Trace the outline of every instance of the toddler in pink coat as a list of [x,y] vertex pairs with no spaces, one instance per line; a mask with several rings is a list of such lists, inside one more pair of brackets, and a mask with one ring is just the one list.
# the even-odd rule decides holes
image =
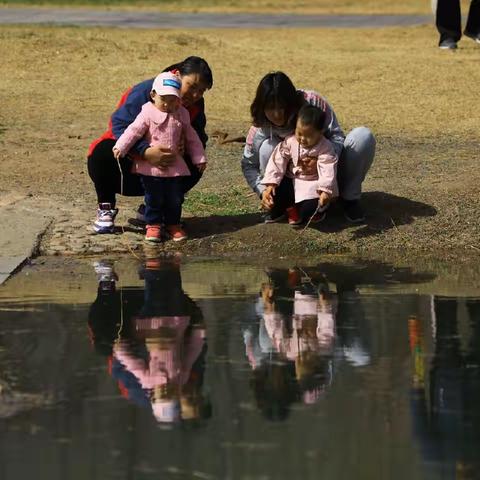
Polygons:
[[310,105],[305,105],[299,110],[296,126],[295,133],[285,138],[274,150],[268,162],[263,179],[261,183],[267,186],[266,195],[273,196],[276,188],[285,176],[293,179],[294,195],[287,210],[290,225],[298,225],[308,221],[321,221],[325,216],[325,212],[332,198],[338,196],[336,173],[338,158],[331,142],[324,136],[325,128],[325,114],[321,108]]
[[161,145],[175,152],[175,161],[167,167],[155,166],[142,159],[134,160],[134,171],[141,176],[145,192],[145,216],[147,224],[146,241],[161,242],[161,225],[164,224],[167,232],[174,241],[186,240],[187,235],[180,225],[181,211],[184,198],[181,177],[190,175],[189,169],[178,149],[178,145],[184,145],[185,150],[190,156],[194,165],[202,172],[206,166],[206,159],[204,149],[197,134],[191,125],[188,111],[181,105],[180,96],[181,80],[170,72],[164,72],[157,76],[153,83],[151,94],[151,102],[144,104],[141,111],[133,122],[118,139],[113,149],[116,160],[126,155],[133,145],[144,136],[151,145]]

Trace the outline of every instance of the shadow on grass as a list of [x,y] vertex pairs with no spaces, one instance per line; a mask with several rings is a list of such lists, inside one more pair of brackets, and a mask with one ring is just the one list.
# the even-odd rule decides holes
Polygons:
[[200,238],[238,231],[244,228],[258,224],[261,222],[261,213],[246,213],[248,214],[232,215],[211,215],[207,217],[193,217],[185,219],[188,231],[191,235],[191,238]]
[[[362,205],[366,213],[366,220],[364,224],[358,224],[357,229],[353,233],[353,238],[363,238],[377,235],[396,227],[413,223],[417,217],[429,217],[437,215],[437,211],[433,206],[391,194],[382,192],[367,192],[362,195]],[[314,228],[320,231],[327,232],[338,232],[348,228],[356,227],[345,219],[341,205],[337,202],[328,213],[325,221]]]
[[[199,216],[191,217],[182,217],[187,231],[190,238],[200,238],[227,233],[231,233],[262,222],[262,217],[260,213],[246,213],[248,214],[228,215],[211,215],[203,217]],[[133,218],[129,218],[127,224],[120,227],[115,227],[115,233],[131,232],[141,234],[145,234],[145,226]]]
[[[378,235],[393,228],[403,225],[413,223],[417,217],[427,217],[437,215],[437,210],[430,205],[383,192],[367,192],[362,195],[362,204],[366,212],[366,222],[362,224],[352,224],[345,219],[341,205],[337,203],[330,208],[324,221],[317,225],[309,227],[322,232],[333,233],[354,228],[352,235],[354,239]],[[246,213],[234,215],[217,215],[185,217],[186,228],[191,238],[203,238],[209,236],[235,232],[247,227],[262,223],[262,213]],[[131,224],[121,228],[120,230],[141,233],[145,233],[143,228]],[[128,221],[134,223],[134,218]]]

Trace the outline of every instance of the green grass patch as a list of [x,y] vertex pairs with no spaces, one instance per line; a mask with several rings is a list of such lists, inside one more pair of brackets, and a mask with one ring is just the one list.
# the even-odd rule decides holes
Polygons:
[[196,190],[194,189],[187,194],[184,206],[184,211],[190,214],[197,216],[224,215],[238,215],[257,212],[258,208],[252,202],[248,201],[243,188],[237,188],[233,187],[227,191],[216,192]]

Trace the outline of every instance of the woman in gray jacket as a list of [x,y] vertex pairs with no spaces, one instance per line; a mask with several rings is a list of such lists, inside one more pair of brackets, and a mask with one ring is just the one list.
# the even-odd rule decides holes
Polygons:
[[362,183],[374,159],[376,142],[372,133],[367,127],[357,127],[345,136],[338,123],[335,113],[325,99],[315,92],[296,89],[287,75],[282,72],[273,72],[264,76],[258,86],[255,98],[250,108],[254,125],[249,130],[241,164],[243,173],[248,184],[259,196],[265,209],[269,211],[265,219],[266,223],[278,221],[284,217],[286,208],[290,205],[293,194],[292,180],[285,176],[281,184],[276,188],[274,197],[267,192],[261,183],[266,165],[275,147],[287,136],[294,133],[297,113],[304,104],[310,104],[322,108],[326,115],[325,135],[333,144],[339,159],[337,172],[340,197],[346,217],[349,221],[356,223],[362,222],[365,218],[360,202]]

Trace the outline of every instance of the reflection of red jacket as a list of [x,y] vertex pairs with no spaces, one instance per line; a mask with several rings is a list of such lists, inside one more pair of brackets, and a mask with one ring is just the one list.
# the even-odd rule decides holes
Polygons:
[[[107,131],[91,143],[88,150],[87,156],[91,155],[97,144],[104,140],[109,139],[116,140],[135,119],[140,112],[143,105],[150,101],[150,91],[151,93],[154,77],[140,83],[130,88],[123,93],[117,106],[109,121]],[[204,101],[203,98],[187,109],[189,111],[191,124],[197,133],[204,147],[205,147],[208,137],[205,132],[206,119],[204,112]],[[135,153],[142,155],[149,146],[148,142],[144,140],[140,140],[133,148]]]
[[167,339],[151,334],[146,341],[148,345],[152,339],[157,339],[159,344],[149,345],[149,361],[139,358],[130,351],[128,342],[121,342],[114,346],[114,357],[124,365],[138,380],[144,389],[149,389],[169,383],[175,383],[181,386],[187,382],[193,365],[201,353],[204,345],[205,333],[204,328],[193,328],[190,335],[185,339],[185,332],[190,322],[190,316],[174,316],[170,317],[153,317],[135,320],[137,330],[159,331],[166,328],[174,331],[174,336]]

